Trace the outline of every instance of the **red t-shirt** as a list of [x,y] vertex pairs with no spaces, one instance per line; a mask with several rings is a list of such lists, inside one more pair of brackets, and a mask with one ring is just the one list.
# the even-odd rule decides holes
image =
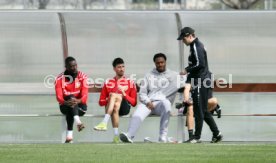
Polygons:
[[109,80],[106,82],[105,83],[103,87],[100,95],[99,104],[101,106],[106,106],[108,103],[109,94],[111,93],[115,93],[122,94],[122,93],[118,88],[119,85],[123,87],[127,88],[125,92],[126,95],[122,97],[125,99],[133,106],[136,106],[137,102],[137,92],[135,83],[131,80],[124,77],[118,80],[115,76],[114,78]]
[[70,95],[72,95],[78,99],[81,99],[83,105],[87,103],[88,93],[87,75],[80,71],[78,71],[78,74],[74,81],[71,83],[69,83],[69,80],[65,78],[64,73],[61,73],[61,74],[57,76],[55,83],[56,98],[59,103],[62,104],[64,103],[64,97]]

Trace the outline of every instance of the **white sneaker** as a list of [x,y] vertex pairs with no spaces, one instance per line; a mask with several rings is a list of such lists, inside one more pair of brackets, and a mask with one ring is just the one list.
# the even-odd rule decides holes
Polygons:
[[160,136],[158,141],[161,143],[167,143],[167,141],[168,141],[166,136]]
[[172,137],[168,137],[167,141],[168,139],[168,143],[177,143],[177,140],[176,139]]
[[197,139],[192,139],[189,141],[186,142],[188,143],[195,144],[203,142],[201,140]]
[[129,138],[127,134],[122,132],[122,134],[121,132],[119,136],[121,141],[125,143],[132,143],[134,142],[130,139],[132,138]]
[[145,137],[144,140],[145,143],[153,143],[153,141],[149,138],[151,137]]

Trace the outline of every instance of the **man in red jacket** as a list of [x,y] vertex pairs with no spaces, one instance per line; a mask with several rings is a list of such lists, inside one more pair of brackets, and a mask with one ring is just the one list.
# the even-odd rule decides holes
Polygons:
[[127,115],[129,113],[130,109],[130,105],[135,106],[136,106],[137,100],[137,93],[135,84],[132,80],[128,79],[124,76],[125,68],[124,62],[123,59],[119,58],[115,58],[112,64],[113,66],[113,70],[115,71],[116,75],[113,79],[106,81],[102,89],[99,101],[99,105],[101,106],[105,106],[105,116],[102,122],[93,128],[98,131],[106,131],[107,129],[107,124],[110,118],[111,117],[114,130],[114,136],[115,134],[113,141],[115,143],[119,143],[119,133],[118,129],[119,123],[119,116]]
[[86,113],[87,109],[88,88],[87,81],[87,75],[82,72],[77,70],[77,64],[76,60],[72,57],[67,57],[65,60],[65,66],[66,70],[59,75],[57,76],[55,86],[56,96],[58,103],[59,101],[60,109],[61,113],[65,115],[66,116],[67,126],[67,132],[66,139],[65,143],[72,143],[73,137],[73,124],[75,120],[77,124],[78,131],[81,131],[84,127],[83,123],[81,121],[79,116],[83,116]]

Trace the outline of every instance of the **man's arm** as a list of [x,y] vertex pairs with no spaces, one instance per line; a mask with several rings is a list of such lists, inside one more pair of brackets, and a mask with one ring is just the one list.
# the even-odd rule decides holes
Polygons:
[[55,87],[56,97],[57,101],[61,104],[64,104],[64,100],[65,101],[63,96],[62,85],[62,79],[57,79],[55,82]]
[[141,82],[139,94],[140,102],[146,105],[151,102],[150,98],[148,96],[148,84],[149,84],[146,77],[144,77],[144,78]]
[[194,73],[193,72],[197,71],[203,67],[207,66],[206,65],[204,57],[204,51],[205,51],[203,46],[196,46],[196,44],[194,44],[193,47],[194,51],[193,55],[194,55],[196,59],[196,63],[194,65],[190,66],[189,66],[185,68],[186,72],[190,73],[190,72]]
[[123,96],[133,107],[136,106],[137,102],[137,92],[136,87],[133,81],[128,81],[130,82],[129,86],[130,86],[129,90],[130,89],[129,95],[124,93],[123,92]]
[[108,94],[106,84],[104,84],[104,85],[101,92],[99,101],[99,105],[102,106],[106,106],[108,102],[107,99],[108,95],[107,97]]
[[82,84],[81,96],[81,100],[80,103],[85,104],[87,103],[88,95],[88,87],[87,78],[84,78]]
[[69,100],[68,101],[68,102],[72,102],[73,104],[70,106],[74,107],[76,105],[81,104],[79,103],[85,104],[87,103],[88,95],[88,88],[87,77],[85,77],[82,82],[81,95],[81,97],[79,99],[75,98],[73,98]]

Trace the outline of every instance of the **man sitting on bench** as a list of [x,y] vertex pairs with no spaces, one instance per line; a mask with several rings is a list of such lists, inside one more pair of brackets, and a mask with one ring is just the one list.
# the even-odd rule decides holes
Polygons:
[[55,86],[56,96],[58,103],[59,101],[60,109],[61,113],[65,115],[66,116],[67,126],[67,130],[66,139],[65,143],[72,143],[73,137],[73,126],[74,120],[76,121],[77,125],[78,131],[81,131],[84,127],[84,126],[79,117],[79,116],[83,116],[86,112],[87,111],[87,107],[86,103],[87,103],[88,94],[87,75],[82,72],[77,70],[77,64],[76,60],[72,57],[67,57],[65,60],[65,66],[66,70],[64,72],[57,76]]
[[121,133],[120,136],[121,141],[127,143],[133,143],[133,139],[140,126],[146,117],[147,117],[151,114],[154,114],[160,116],[159,138],[159,142],[165,143],[168,141],[167,137],[169,121],[171,110],[171,106],[175,98],[176,93],[178,89],[177,86],[177,77],[178,73],[173,71],[166,68],[166,62],[167,58],[165,54],[159,53],[154,55],[153,60],[155,64],[155,68],[145,75],[144,80],[142,80],[140,87],[139,95],[141,104],[140,103],[132,116],[127,133]]
[[102,89],[99,101],[99,105],[101,106],[105,106],[105,116],[102,122],[98,124],[98,125],[94,127],[94,130],[101,131],[106,131],[107,129],[107,124],[110,118],[111,117],[114,130],[114,136],[115,134],[113,141],[115,143],[119,143],[119,133],[118,129],[119,125],[119,116],[121,116],[129,114],[130,110],[130,105],[135,106],[136,106],[137,100],[137,94],[136,87],[134,81],[128,79],[124,76],[125,68],[124,62],[123,59],[119,58],[115,58],[112,65],[113,65],[113,70],[115,71],[116,75],[113,79],[108,80],[104,85]]

